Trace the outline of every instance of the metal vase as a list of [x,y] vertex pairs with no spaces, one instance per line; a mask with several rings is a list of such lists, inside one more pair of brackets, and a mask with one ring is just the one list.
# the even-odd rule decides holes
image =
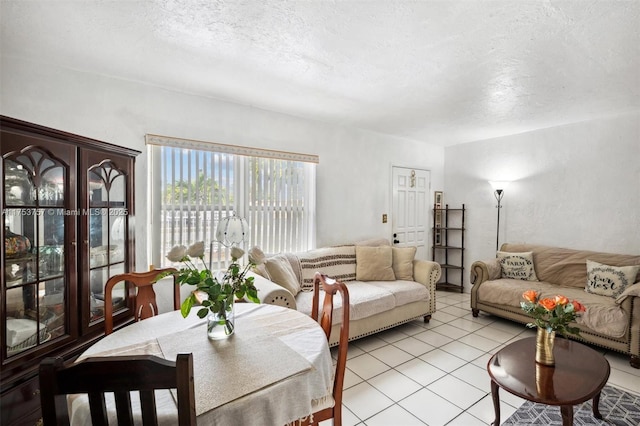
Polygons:
[[555,331],[548,332],[547,329],[538,327],[537,331],[536,344],[536,350],[535,361],[540,364],[550,366],[554,366],[555,364],[554,354],[553,354],[555,335]]

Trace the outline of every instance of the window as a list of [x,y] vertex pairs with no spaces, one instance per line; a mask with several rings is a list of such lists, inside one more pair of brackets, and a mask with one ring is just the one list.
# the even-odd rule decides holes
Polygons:
[[315,170],[316,156],[273,151],[147,135],[151,165],[149,181],[152,188],[149,215],[151,226],[149,230],[149,257],[156,267],[169,266],[165,256],[174,245],[188,245],[203,240],[208,248],[205,259],[214,269],[223,268],[228,257],[228,249],[215,240],[215,230],[220,219],[234,214],[247,220],[250,230],[244,249],[257,245],[266,253],[307,251],[315,242]]

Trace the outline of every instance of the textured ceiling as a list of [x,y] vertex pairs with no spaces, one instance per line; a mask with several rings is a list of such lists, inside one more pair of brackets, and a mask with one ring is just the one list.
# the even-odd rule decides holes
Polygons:
[[416,1],[377,0],[373,1],[189,0],[75,0],[1,0],[1,51],[4,61],[16,57],[134,81],[294,115],[444,145],[459,143],[640,110],[640,1],[613,0],[539,1],[518,0]]

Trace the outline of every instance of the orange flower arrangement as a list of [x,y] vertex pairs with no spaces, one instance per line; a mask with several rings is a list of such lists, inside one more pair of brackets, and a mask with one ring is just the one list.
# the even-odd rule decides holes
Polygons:
[[570,327],[568,324],[576,319],[579,313],[584,312],[586,309],[581,303],[575,300],[571,301],[566,297],[562,295],[558,295],[553,298],[544,298],[540,299],[538,293],[533,290],[526,290],[521,297],[526,300],[520,303],[523,310],[534,318],[534,322],[526,324],[529,328],[538,327],[543,328],[550,332],[555,331],[566,336],[568,334],[580,335],[578,327]]

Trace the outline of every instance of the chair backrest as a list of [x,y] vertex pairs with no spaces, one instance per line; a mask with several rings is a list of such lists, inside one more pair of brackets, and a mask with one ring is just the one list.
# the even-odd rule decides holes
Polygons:
[[[312,310],[311,318],[319,322],[328,340],[330,337],[332,326],[334,306],[334,297],[336,293],[340,293],[342,306],[342,318],[340,326],[340,333],[333,389],[334,406],[319,411],[313,414],[313,424],[329,419],[333,419],[334,426],[341,426],[342,393],[347,359],[347,353],[349,337],[349,323],[350,311],[349,294],[346,284],[328,277],[320,273],[316,273],[314,281],[314,290]],[[322,306],[322,310],[319,314],[320,290],[320,286],[325,294]]]
[[196,425],[193,357],[191,353],[178,354],[175,362],[151,355],[121,356],[88,358],[80,362],[64,367],[62,357],[44,359],[39,366],[40,396],[44,426],[69,425],[69,417],[66,394],[88,394],[92,422],[94,426],[108,425],[108,417],[106,407],[105,392],[113,392],[116,405],[118,425],[133,425],[130,391],[139,391],[143,425],[158,425],[154,389],[177,389],[178,424],[182,426]]
[[156,300],[156,295],[153,286],[159,278],[166,276],[173,276],[173,288],[174,310],[180,310],[180,287],[175,274],[178,271],[174,268],[165,268],[163,269],[156,269],[145,272],[132,272],[115,275],[108,279],[105,285],[104,298],[104,312],[105,334],[110,334],[113,330],[113,306],[112,291],[115,285],[124,281],[133,284],[136,288],[135,306],[134,319],[138,321],[157,315],[158,311]]

